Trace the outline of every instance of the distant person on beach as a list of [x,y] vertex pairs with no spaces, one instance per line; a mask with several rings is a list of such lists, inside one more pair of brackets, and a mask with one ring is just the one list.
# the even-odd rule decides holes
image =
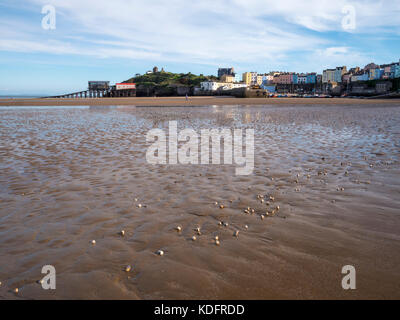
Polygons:
[[188,101],[189,100],[188,95],[187,93],[186,95],[186,101]]

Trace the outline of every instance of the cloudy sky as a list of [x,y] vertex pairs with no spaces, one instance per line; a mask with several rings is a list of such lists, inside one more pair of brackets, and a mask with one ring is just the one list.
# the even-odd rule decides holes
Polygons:
[[[362,66],[372,61],[381,64],[400,60],[400,0],[278,0],[154,0],[150,1],[124,0],[0,0],[0,95],[65,93],[86,88],[88,80],[108,80],[112,82],[124,81],[137,73],[143,73],[156,65],[169,71],[216,74],[218,67],[235,67],[237,72],[253,71],[266,72],[273,70],[305,72],[321,72],[325,68],[341,65]],[[56,29],[44,29],[41,22],[46,15],[41,13],[44,5],[52,5],[56,11]]]

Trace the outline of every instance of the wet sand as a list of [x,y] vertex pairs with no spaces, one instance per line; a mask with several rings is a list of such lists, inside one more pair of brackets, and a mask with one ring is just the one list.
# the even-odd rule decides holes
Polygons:
[[[292,106],[288,105],[203,107],[70,107],[0,108],[0,298],[5,299],[355,299],[400,299],[400,167],[399,163],[400,119],[400,104],[383,106],[376,102],[367,106]],[[145,161],[146,133],[153,128],[166,128],[170,120],[177,120],[180,129],[188,127],[197,130],[211,128],[253,128],[255,132],[255,170],[251,176],[234,176],[235,165],[150,165]],[[49,263],[57,269],[57,290],[45,292],[37,282],[42,278],[41,268]],[[357,272],[357,290],[344,291],[341,286],[343,265],[353,265]],[[274,216],[261,219],[261,214],[279,205],[280,209]],[[247,207],[255,208],[255,213],[244,213]],[[214,237],[219,235],[220,245],[215,245]],[[229,222],[228,226],[218,226],[219,221]],[[124,271],[127,264],[133,267],[129,273]],[[201,236],[193,230],[201,226]],[[181,233],[174,230],[178,226],[182,227]],[[226,206],[222,210],[214,202]],[[155,254],[163,249],[163,257]],[[118,234],[125,229],[125,237]],[[232,236],[237,229],[240,236]],[[265,197],[263,203],[257,195]]]
[[220,106],[225,105],[263,105],[267,104],[290,105],[319,105],[321,104],[328,105],[397,105],[400,103],[399,99],[382,99],[378,100],[364,99],[336,98],[245,98],[223,97],[209,97],[190,97],[188,101],[183,97],[160,97],[156,98],[150,97],[116,98],[68,99],[4,99],[0,99],[0,107],[3,106],[82,106],[80,105],[91,106],[128,105],[143,106],[205,106],[216,105]]

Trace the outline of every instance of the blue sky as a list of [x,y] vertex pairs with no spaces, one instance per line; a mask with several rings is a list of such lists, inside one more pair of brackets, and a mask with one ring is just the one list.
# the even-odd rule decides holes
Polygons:
[[[198,74],[216,74],[218,67],[234,67],[237,72],[256,71],[264,73],[273,70],[303,72],[320,72],[324,69],[341,65],[362,66],[372,61],[379,64],[400,60],[400,1],[386,0],[375,1],[325,0],[204,0],[198,1],[184,0],[154,1],[114,0],[0,0],[0,95],[33,94],[45,95],[71,92],[86,89],[88,80],[124,81],[137,73],[143,73],[156,65],[172,72],[190,72]],[[53,5],[56,11],[56,28],[51,30],[42,29],[43,5]],[[354,24],[348,27],[349,18]]]

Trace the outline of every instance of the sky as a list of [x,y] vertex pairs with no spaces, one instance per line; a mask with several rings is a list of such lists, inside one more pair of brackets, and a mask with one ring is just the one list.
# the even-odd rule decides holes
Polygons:
[[[339,66],[362,67],[371,62],[379,64],[389,63],[400,60],[400,0],[245,0],[155,0],[149,1],[121,0],[0,0],[0,95],[51,95],[86,90],[88,80],[106,80],[114,83],[123,81],[157,66],[171,72],[216,75],[218,67],[234,67],[236,72],[256,71],[262,73],[273,71],[314,72],[322,73],[323,69]],[[49,15],[48,9],[53,7],[55,15]]]

